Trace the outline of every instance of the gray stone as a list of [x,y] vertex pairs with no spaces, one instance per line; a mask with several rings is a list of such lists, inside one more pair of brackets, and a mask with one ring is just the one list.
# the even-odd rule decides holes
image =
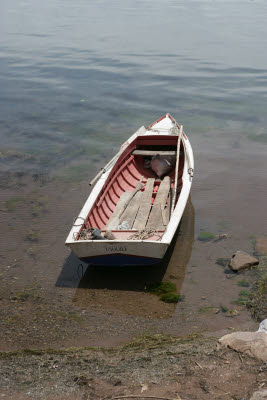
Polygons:
[[219,339],[219,343],[224,347],[233,349],[233,350],[241,352],[262,361],[267,362],[267,336],[265,332],[234,332],[234,333],[226,335]]
[[267,391],[266,389],[262,391],[258,391],[254,393],[250,399],[251,400],[267,400]]
[[259,260],[257,258],[253,257],[246,253],[242,251],[237,251],[232,257],[228,265],[228,267],[234,271],[238,272],[239,271],[259,264]]

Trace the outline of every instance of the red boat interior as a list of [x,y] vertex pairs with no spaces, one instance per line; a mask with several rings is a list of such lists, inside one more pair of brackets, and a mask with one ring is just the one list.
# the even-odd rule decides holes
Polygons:
[[[177,141],[177,136],[162,135],[148,136],[138,136],[125,150],[118,159],[97,198],[77,236],[76,240],[82,239],[81,232],[91,227],[100,229],[102,235],[111,230],[116,239],[126,240],[132,235],[145,229],[154,229],[156,232],[148,240],[159,240],[168,225],[174,193],[175,170]],[[173,155],[175,162],[171,170],[160,179],[152,169],[147,167],[154,154],[164,154]],[[179,162],[178,182],[177,189],[176,203],[182,188],[182,177],[184,165],[184,151],[182,142],[181,142]]]

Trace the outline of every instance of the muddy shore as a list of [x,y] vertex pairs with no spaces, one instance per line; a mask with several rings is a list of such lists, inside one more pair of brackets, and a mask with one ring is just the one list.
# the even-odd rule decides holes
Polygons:
[[0,354],[1,390],[2,398],[18,400],[39,399],[96,399],[105,398],[109,399],[115,396],[121,398],[134,395],[138,398],[153,396],[172,399],[197,400],[249,399],[253,392],[263,387],[266,382],[266,366],[258,361],[230,350],[216,350],[217,341],[213,339],[204,339],[200,336],[194,335],[178,339],[161,335],[139,337],[125,346],[107,349],[75,348],[58,351],[52,349],[44,351],[26,351]]

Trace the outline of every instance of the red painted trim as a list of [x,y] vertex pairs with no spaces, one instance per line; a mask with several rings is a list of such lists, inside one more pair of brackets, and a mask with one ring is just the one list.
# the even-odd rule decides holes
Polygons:
[[170,114],[166,113],[168,114],[166,114],[154,122],[148,126],[147,127],[146,129],[148,129],[152,127],[154,125],[162,120],[168,116],[170,116]]
[[134,156],[135,155],[131,155],[120,167],[111,177],[111,179],[106,183],[108,183],[103,193],[98,201],[97,206],[98,207],[99,207],[102,201],[109,189],[116,179],[122,172],[123,169],[133,160]]
[[136,145],[151,145],[160,144],[164,146],[167,145],[176,145],[177,143],[177,136],[173,135],[174,136],[166,135],[150,135],[146,136],[139,136],[137,139]]
[[[123,233],[127,232],[132,233],[138,232],[139,231],[134,229],[132,230],[123,230]],[[113,230],[112,228],[112,232],[122,232],[122,230]],[[165,230],[157,230],[157,232],[165,232]],[[102,229],[101,232],[105,232],[107,231],[106,229]],[[111,243],[117,243],[112,241],[111,241]],[[122,240],[124,240],[123,238]],[[125,240],[127,240],[126,238]]]

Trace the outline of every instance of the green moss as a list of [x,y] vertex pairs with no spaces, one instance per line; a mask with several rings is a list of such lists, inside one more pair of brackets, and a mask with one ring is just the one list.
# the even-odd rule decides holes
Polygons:
[[183,301],[185,296],[177,294],[177,289],[176,285],[172,282],[156,282],[147,287],[147,291],[152,294],[159,296],[161,301],[163,301],[167,303],[176,303],[180,301]]
[[207,242],[212,240],[216,237],[215,236],[213,233],[209,232],[200,232],[197,238],[200,241]]
[[220,305],[220,310],[224,313],[225,313],[229,311],[228,307],[224,306],[225,305]]
[[242,297],[249,297],[250,296],[250,292],[246,290],[242,290],[241,292],[240,290],[239,296]]
[[149,293],[159,295],[159,296],[165,294],[173,292],[176,292],[177,289],[175,284],[171,282],[158,282],[151,284],[147,289]]
[[160,296],[160,300],[167,303],[177,303],[179,298],[177,294],[173,293],[166,293]]
[[36,231],[32,230],[30,230],[26,235],[26,239],[32,242],[38,242],[40,238],[40,233]]
[[233,302],[234,304],[241,305],[246,305],[248,300],[247,299],[243,297],[239,297],[238,299]]
[[241,287],[249,287],[250,285],[251,284],[247,281],[245,280],[241,280],[239,281],[238,281],[237,285]]
[[170,292],[171,293],[166,293],[161,296],[160,295],[160,300],[165,302],[168,303],[176,303],[184,300],[184,296],[182,295],[178,295],[174,293]]
[[249,300],[251,296],[251,293],[250,292],[246,290],[241,290],[239,294],[239,298],[235,301],[233,302],[234,304],[243,305],[247,305],[247,303]]
[[15,196],[13,197],[12,197],[8,200],[5,202],[5,206],[9,212],[15,211],[17,207],[19,202],[21,202],[25,200],[25,198],[21,196]]

